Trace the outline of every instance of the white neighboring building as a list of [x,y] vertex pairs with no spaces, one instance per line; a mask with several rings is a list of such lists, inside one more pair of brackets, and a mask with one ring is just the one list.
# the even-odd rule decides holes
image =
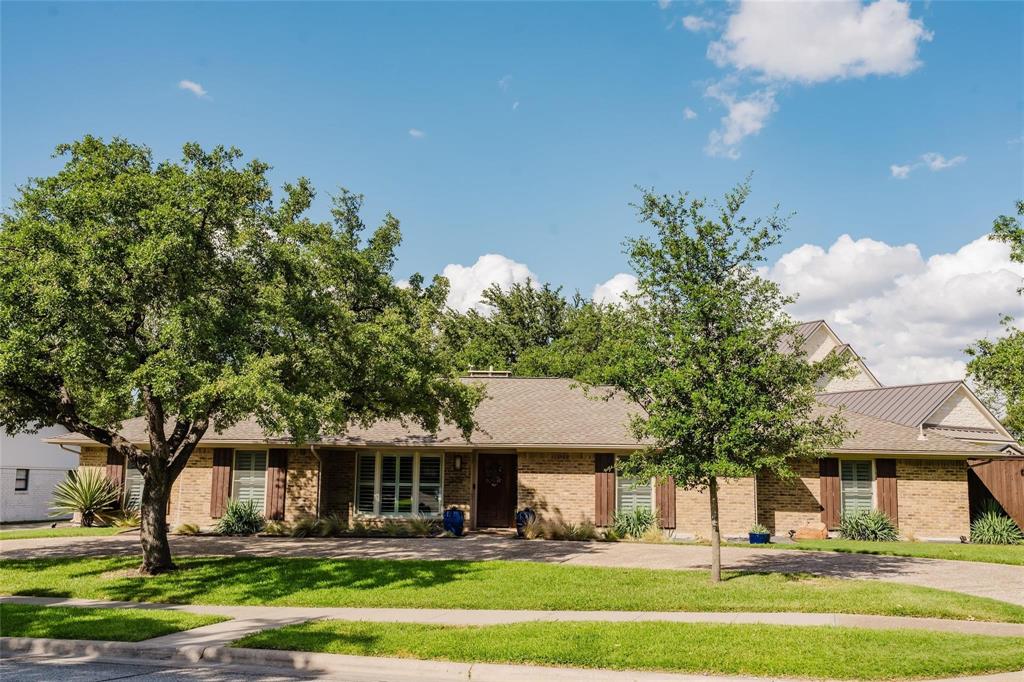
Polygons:
[[55,437],[67,432],[61,426],[41,429],[38,433],[9,436],[0,429],[0,523],[45,520],[50,519],[52,489],[67,476],[67,472],[78,467],[78,454],[64,450],[58,446],[42,442],[42,438]]

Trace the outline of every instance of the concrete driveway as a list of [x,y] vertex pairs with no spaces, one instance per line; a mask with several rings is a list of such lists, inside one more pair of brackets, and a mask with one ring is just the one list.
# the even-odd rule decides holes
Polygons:
[[[172,537],[172,550],[179,555],[407,559],[434,560],[496,560],[529,561],[575,565],[664,569],[709,569],[710,549],[702,545],[537,541],[522,541],[509,536],[478,533],[456,539],[386,538],[299,539],[268,537]],[[843,553],[726,547],[722,549],[723,566],[732,571],[806,573],[832,577],[879,580],[950,590],[976,596],[988,597],[1024,606],[1024,566]],[[10,559],[134,555],[139,551],[137,533],[112,536],[52,538],[25,540],[0,540],[0,557]]]

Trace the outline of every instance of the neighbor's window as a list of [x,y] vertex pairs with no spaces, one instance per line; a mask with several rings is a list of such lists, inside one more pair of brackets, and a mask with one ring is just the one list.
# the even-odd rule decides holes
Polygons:
[[644,481],[626,477],[616,471],[616,512],[620,514],[630,514],[640,508],[653,509],[653,479]]
[[28,491],[29,475],[29,469],[16,469],[15,486],[15,491]]
[[261,509],[265,502],[267,451],[246,451],[240,450],[235,452],[235,457],[232,486],[231,497],[241,502],[254,501]]
[[357,471],[357,511],[364,514],[377,515],[414,515],[435,516],[441,514],[442,500],[442,455],[362,453],[358,456]]
[[870,511],[873,506],[872,462],[868,460],[842,460],[841,465],[841,484],[842,514],[846,515],[862,511]]
[[124,496],[125,494],[125,508],[130,509],[138,509],[141,504],[141,498],[144,480],[140,471],[128,461],[125,472]]

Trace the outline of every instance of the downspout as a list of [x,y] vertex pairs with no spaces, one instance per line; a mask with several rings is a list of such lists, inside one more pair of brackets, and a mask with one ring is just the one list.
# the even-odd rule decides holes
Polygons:
[[317,460],[318,464],[317,475],[316,498],[315,507],[317,518],[321,517],[321,496],[322,478],[323,460],[321,456],[317,451],[315,444],[310,444],[310,448],[311,452]]

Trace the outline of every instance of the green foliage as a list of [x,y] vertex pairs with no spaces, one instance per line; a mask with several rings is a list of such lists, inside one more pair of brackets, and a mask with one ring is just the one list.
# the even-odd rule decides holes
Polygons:
[[52,502],[53,517],[75,512],[80,515],[82,527],[91,527],[95,521],[118,504],[120,496],[118,488],[112,484],[98,468],[85,468],[69,472],[68,476],[54,488]]
[[292,528],[285,522],[277,520],[272,520],[267,522],[262,531],[263,535],[274,536],[290,536]]
[[979,396],[994,413],[1001,416],[1003,425],[1018,439],[1024,438],[1024,330],[1014,326],[1012,318],[1004,317],[1001,323],[1006,334],[994,340],[982,339],[965,351],[971,359],[967,366],[967,373],[975,383]]
[[263,513],[258,504],[252,500],[243,502],[233,499],[229,499],[223,514],[216,526],[216,532],[221,535],[234,536],[244,536],[253,535],[263,530],[266,523]]
[[181,524],[174,529],[174,533],[178,535],[189,536],[194,536],[200,534],[200,529],[198,525],[189,523]]
[[892,542],[899,540],[899,533],[892,521],[885,513],[879,510],[871,510],[844,515],[840,522],[840,533],[843,538],[851,540]]
[[614,514],[613,528],[617,536],[621,538],[642,539],[650,529],[657,527],[655,514],[651,509],[644,507],[638,507],[631,512]]
[[759,523],[755,523],[750,527],[749,533],[754,534],[770,534],[770,529],[763,525]]
[[[0,225],[0,427],[14,433],[59,423],[127,456],[143,473],[150,513],[143,513],[144,569],[154,571],[171,567],[165,533],[145,519],[160,518],[171,485],[209,427],[220,430],[251,416],[270,433],[290,434],[297,442],[383,419],[402,418],[433,432],[444,419],[470,434],[479,391],[458,381],[454,359],[437,337],[449,285],[442,277],[425,286],[423,276],[413,274],[406,289],[396,286],[392,272],[401,235],[398,220],[389,213],[370,235],[360,216],[362,197],[342,189],[333,198],[330,222],[315,222],[306,215],[316,193],[305,177],[286,185],[276,198],[269,183],[269,165],[257,160],[243,162],[239,149],[185,144],[179,161],[155,162],[149,149],[116,137],[108,142],[89,136],[56,149],[65,165],[51,177],[30,179],[19,187]],[[151,448],[144,450],[119,436],[122,420],[142,415],[149,419]]]
[[1024,200],[1016,201],[1017,216],[1000,216],[994,221],[993,228],[990,238],[1007,243],[1011,246],[1011,258],[1018,262],[1024,262],[1024,227],[1022,227],[1020,217],[1024,217]]
[[1003,510],[994,500],[989,500],[982,510],[972,522],[970,539],[972,543],[992,545],[1017,545],[1024,544],[1024,533],[1018,525]]
[[291,529],[291,537],[300,538],[319,536],[320,521],[317,517],[307,516],[299,519],[294,523]]

